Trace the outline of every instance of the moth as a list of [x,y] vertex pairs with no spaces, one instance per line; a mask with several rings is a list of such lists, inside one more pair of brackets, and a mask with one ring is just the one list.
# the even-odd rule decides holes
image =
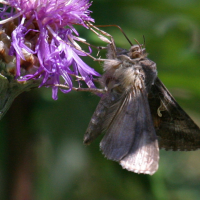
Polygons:
[[[178,151],[185,151],[196,150],[200,148],[200,129],[178,104],[164,85],[157,76],[157,72],[156,63],[147,58],[147,54],[145,49],[141,44],[131,45],[131,48],[128,50],[116,47],[114,39],[112,39],[107,48],[107,59],[104,59],[104,73],[101,82],[106,91],[102,96],[92,117],[84,136],[84,144],[89,144],[102,133],[106,133],[100,143],[100,148],[105,157],[111,160],[119,162],[123,168],[136,173],[153,174],[157,171],[159,162],[159,149]],[[99,30],[96,26],[92,27]],[[101,33],[106,34],[102,30]]]

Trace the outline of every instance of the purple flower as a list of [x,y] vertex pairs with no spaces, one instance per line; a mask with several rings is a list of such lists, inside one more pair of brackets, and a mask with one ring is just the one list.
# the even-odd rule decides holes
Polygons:
[[[0,21],[1,26],[0,33],[0,52],[1,54],[1,49],[6,50],[8,58],[4,57],[4,62],[6,62],[9,70],[13,73],[19,81],[27,81],[31,79],[41,79],[40,87],[43,86],[52,86],[52,99],[57,99],[58,88],[56,85],[61,83],[66,85],[70,89],[59,89],[64,93],[68,92],[73,88],[72,76],[81,76],[88,86],[89,87],[95,87],[92,81],[93,76],[100,76],[96,71],[83,62],[80,56],[86,56],[86,55],[75,41],[75,40],[79,40],[78,33],[73,26],[75,24],[81,25],[87,28],[84,21],[94,21],[90,16],[90,11],[88,9],[91,4],[88,0],[7,0],[1,10],[0,17],[2,21]],[[8,41],[3,43],[3,35],[6,35]],[[11,11],[7,11],[11,7]],[[64,27],[68,25],[68,29]],[[15,66],[15,70],[13,70],[13,66]]]

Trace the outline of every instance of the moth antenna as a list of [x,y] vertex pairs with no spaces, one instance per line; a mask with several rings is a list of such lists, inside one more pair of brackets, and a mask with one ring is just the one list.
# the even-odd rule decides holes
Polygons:
[[133,46],[132,42],[130,41],[128,37],[120,26],[116,25],[114,26],[118,27],[125,37],[131,46]]

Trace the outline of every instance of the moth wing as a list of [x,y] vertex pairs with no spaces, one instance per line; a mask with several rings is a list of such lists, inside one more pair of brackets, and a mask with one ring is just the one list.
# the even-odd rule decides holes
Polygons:
[[100,147],[104,155],[109,159],[120,162],[123,168],[138,173],[152,174],[158,169],[159,152],[157,139],[153,125],[147,98],[147,94],[143,86],[142,90],[138,88],[134,91],[134,90],[128,93],[118,106],[118,110],[110,124],[100,144]]
[[177,151],[175,150],[186,151],[195,150],[200,148],[200,130],[198,126],[194,122],[185,112],[179,105],[164,85],[161,81],[157,78],[154,84],[151,89],[151,92],[148,99],[149,101],[151,112],[153,118],[154,124],[159,141],[159,147],[166,150],[172,150]]
[[136,125],[136,122],[135,117],[137,116],[138,108],[138,102],[136,101],[131,100],[132,96],[130,92],[129,94],[124,96],[124,98],[123,98],[112,107],[109,109],[109,113],[107,117],[106,122],[105,129],[107,126],[107,129],[105,135],[102,140],[100,144],[100,147],[103,153],[107,158],[115,161],[119,161],[127,154],[131,147],[132,143],[134,139],[134,135],[133,131]]
[[87,129],[84,136],[84,144],[89,144],[101,134],[103,130],[103,126],[108,109],[118,100],[118,96],[111,93],[105,93],[101,98],[90,121]]

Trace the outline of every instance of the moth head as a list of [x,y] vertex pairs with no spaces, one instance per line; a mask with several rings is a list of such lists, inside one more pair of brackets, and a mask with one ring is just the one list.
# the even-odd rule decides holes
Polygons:
[[144,47],[143,49],[141,44],[137,44],[132,46],[131,47],[129,51],[128,56],[133,59],[137,58],[141,58],[146,56],[146,51]]

